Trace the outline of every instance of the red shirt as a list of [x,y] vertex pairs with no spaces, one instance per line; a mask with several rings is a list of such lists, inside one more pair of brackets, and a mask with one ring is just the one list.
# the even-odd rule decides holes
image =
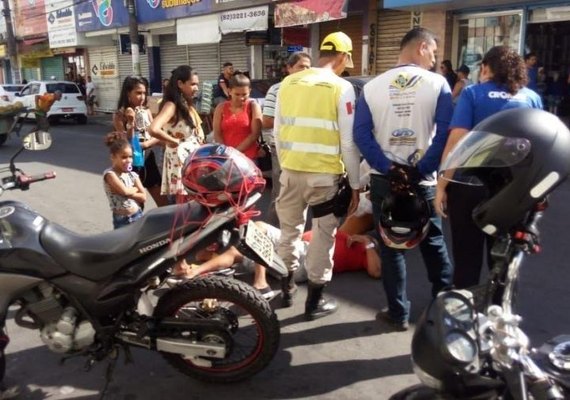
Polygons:
[[[251,105],[252,101],[247,101],[242,111],[236,114],[231,112],[231,101],[226,101],[223,105],[221,128],[223,143],[228,146],[235,147],[239,146],[251,133]],[[251,146],[242,152],[251,159],[257,158],[258,146],[256,141]]]
[[[333,272],[336,273],[350,271],[362,270],[367,268],[367,258],[365,245],[362,243],[354,243],[349,248],[347,245],[347,239],[349,235],[341,231],[337,231],[335,239],[335,248],[333,256]],[[303,240],[310,242],[312,238],[312,232],[308,231],[303,234]]]

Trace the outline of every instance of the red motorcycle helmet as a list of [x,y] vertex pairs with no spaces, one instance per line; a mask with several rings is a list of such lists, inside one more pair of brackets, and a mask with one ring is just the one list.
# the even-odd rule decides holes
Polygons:
[[382,201],[379,228],[380,234],[385,245],[392,248],[401,249],[411,249],[418,245],[426,236],[428,232],[430,221],[430,210],[426,200],[422,197],[417,195],[413,190],[409,192],[393,193],[388,194]]
[[182,182],[190,197],[206,207],[216,207],[226,203],[240,206],[251,194],[262,192],[265,186],[265,182],[261,172],[249,158],[234,148],[219,144],[207,144],[198,148],[188,156],[182,170]]

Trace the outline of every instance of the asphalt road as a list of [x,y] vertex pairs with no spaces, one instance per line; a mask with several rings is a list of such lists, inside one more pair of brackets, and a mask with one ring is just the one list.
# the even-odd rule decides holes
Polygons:
[[[385,399],[402,388],[418,382],[412,372],[409,355],[409,348],[413,329],[404,333],[390,332],[387,326],[375,319],[376,312],[386,304],[381,284],[359,272],[336,275],[327,291],[341,303],[339,313],[313,322],[305,322],[301,316],[306,292],[303,285],[292,309],[276,309],[281,325],[281,346],[274,360],[265,370],[246,382],[224,385],[205,384],[183,376],[164,362],[159,354],[142,350],[133,351],[135,364],[124,365],[122,357],[117,365],[106,398],[127,400],[164,398],[177,399],[231,398],[236,399]],[[63,124],[52,129],[54,144],[48,151],[23,153],[16,164],[28,173],[38,173],[48,170],[57,171],[57,179],[36,184],[28,192],[6,193],[1,200],[14,199],[24,201],[47,218],[79,233],[90,234],[112,229],[111,218],[102,186],[101,173],[108,165],[108,153],[102,141],[104,134],[110,130],[109,118],[98,117],[85,126]],[[553,336],[570,331],[570,312],[568,303],[569,255],[568,213],[570,206],[570,187],[567,182],[551,197],[551,206],[541,222],[544,252],[526,260],[523,266],[519,308],[524,320],[522,325],[536,346]],[[8,348],[7,384],[21,386],[21,399],[96,399],[105,383],[106,362],[102,362],[89,372],[83,372],[84,358],[71,359],[60,365],[60,356],[49,351],[40,341],[38,332],[17,327],[11,318],[7,323],[11,342]],[[412,302],[412,326],[429,299],[429,286],[418,251],[411,251],[408,258],[409,296]],[[18,147],[18,139],[12,136],[0,150],[0,164],[4,165]]]

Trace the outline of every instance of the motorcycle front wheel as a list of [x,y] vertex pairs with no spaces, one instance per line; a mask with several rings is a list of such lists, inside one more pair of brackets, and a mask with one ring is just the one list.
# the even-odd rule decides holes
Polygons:
[[155,317],[162,318],[168,317],[180,319],[189,318],[202,318],[224,322],[229,328],[222,334],[218,331],[200,334],[199,340],[223,343],[227,350],[227,357],[220,359],[202,358],[198,360],[189,359],[181,355],[169,353],[161,353],[168,362],[182,373],[201,380],[214,383],[234,382],[249,378],[267,366],[274,356],[279,346],[280,329],[277,317],[267,302],[255,289],[243,282],[231,278],[216,276],[195,278],[179,285],[162,296],[159,300],[154,313]]

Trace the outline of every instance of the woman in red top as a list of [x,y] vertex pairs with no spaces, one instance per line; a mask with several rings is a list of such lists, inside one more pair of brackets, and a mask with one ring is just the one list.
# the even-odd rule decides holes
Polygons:
[[258,139],[261,132],[261,122],[262,116],[260,107],[254,100],[249,100],[250,90],[250,80],[243,74],[237,73],[229,80],[230,95],[230,99],[218,105],[215,110],[213,120],[214,140],[237,149],[253,160],[257,159],[258,151]]

